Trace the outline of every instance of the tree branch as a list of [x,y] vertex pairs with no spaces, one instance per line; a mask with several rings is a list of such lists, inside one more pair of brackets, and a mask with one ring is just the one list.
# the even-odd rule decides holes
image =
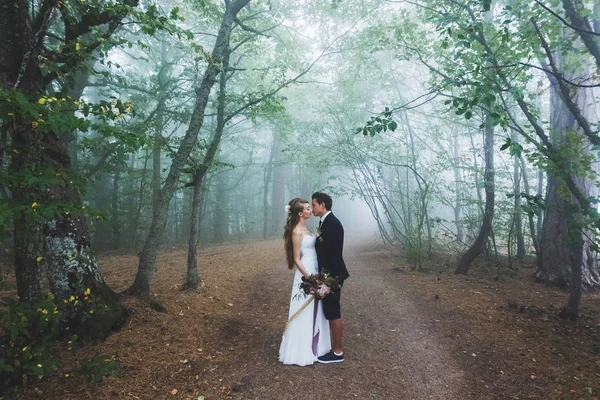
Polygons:
[[591,30],[590,26],[590,30],[579,28],[571,24],[558,14],[548,7],[539,1],[538,0],[534,0],[536,4],[540,6],[550,13],[556,18],[562,22],[563,24],[572,29],[578,32],[597,36],[600,36],[600,34],[595,32]]
[[575,5],[571,0],[563,0],[562,3],[567,15],[573,23],[583,42],[589,51],[595,58],[597,68],[600,69],[600,47],[594,37],[595,33],[592,29],[587,18],[582,17]]
[[[583,116],[579,107],[572,99],[568,88],[563,80],[557,78],[557,83],[560,89],[561,97],[567,106],[569,110],[575,118],[582,129],[586,137],[595,145],[600,145],[600,138],[597,134],[597,132],[592,131],[589,121]],[[556,66],[552,53],[539,28],[534,18],[532,16],[530,20],[533,25],[548,59],[551,69],[556,77],[561,75]]]

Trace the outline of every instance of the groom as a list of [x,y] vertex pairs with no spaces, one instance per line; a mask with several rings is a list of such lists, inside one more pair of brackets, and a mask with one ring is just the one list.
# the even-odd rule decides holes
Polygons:
[[[324,193],[317,192],[312,195],[312,209],[315,216],[320,217],[319,226],[319,237],[315,244],[317,255],[319,272],[327,273],[336,278],[341,285],[345,279],[349,277],[342,255],[344,238],[344,230],[342,224],[331,212],[332,200],[330,196]],[[344,361],[342,346],[343,325],[341,317],[340,302],[341,288],[333,292],[333,295],[327,296],[322,300],[325,318],[329,321],[332,340],[332,347],[330,352],[317,358],[320,363],[332,363]]]

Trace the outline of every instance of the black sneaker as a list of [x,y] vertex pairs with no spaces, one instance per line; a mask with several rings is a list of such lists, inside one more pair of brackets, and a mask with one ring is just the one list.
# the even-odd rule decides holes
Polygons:
[[332,351],[331,351],[326,354],[317,358],[318,362],[323,363],[334,363],[343,362],[344,358],[343,354],[341,355],[337,355]]

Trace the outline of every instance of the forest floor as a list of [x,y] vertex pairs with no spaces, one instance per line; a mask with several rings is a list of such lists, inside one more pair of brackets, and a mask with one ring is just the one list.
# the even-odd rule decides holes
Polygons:
[[[555,316],[567,299],[567,292],[533,283],[530,268],[511,275],[489,266],[469,276],[452,275],[453,260],[437,259],[440,272],[418,273],[391,248],[348,239],[344,255],[351,274],[344,287],[342,303],[345,328],[344,337],[345,363],[301,367],[285,366],[278,362],[278,348],[287,317],[293,272],[285,267],[281,240],[208,247],[199,252],[199,269],[205,287],[188,293],[180,290],[186,272],[186,251],[162,252],[152,288],[156,300],[168,310],[164,313],[153,311],[131,298],[124,302],[134,313],[123,328],[100,343],[84,346],[74,357],[65,351],[65,368],[75,359],[117,353],[122,365],[121,377],[109,377],[100,384],[89,384],[76,377],[51,377],[10,395],[15,399],[199,399],[323,399],[600,399],[600,294],[585,295],[582,300],[581,316],[577,322],[561,321]],[[136,256],[102,256],[100,266],[109,286],[120,292],[132,282],[138,265]]]

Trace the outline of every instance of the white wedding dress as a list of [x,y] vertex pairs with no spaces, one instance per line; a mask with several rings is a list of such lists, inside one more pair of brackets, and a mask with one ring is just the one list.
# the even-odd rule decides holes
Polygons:
[[[291,364],[303,366],[313,364],[319,356],[326,354],[331,349],[329,323],[325,318],[322,308],[322,302],[313,300],[289,325],[283,336],[279,352],[279,360],[284,364]],[[315,248],[316,237],[312,235],[305,235],[302,241],[301,248],[301,261],[309,274],[318,273],[318,268],[317,256]],[[288,319],[309,299],[300,289],[302,275],[300,271],[296,269],[292,289]]]

